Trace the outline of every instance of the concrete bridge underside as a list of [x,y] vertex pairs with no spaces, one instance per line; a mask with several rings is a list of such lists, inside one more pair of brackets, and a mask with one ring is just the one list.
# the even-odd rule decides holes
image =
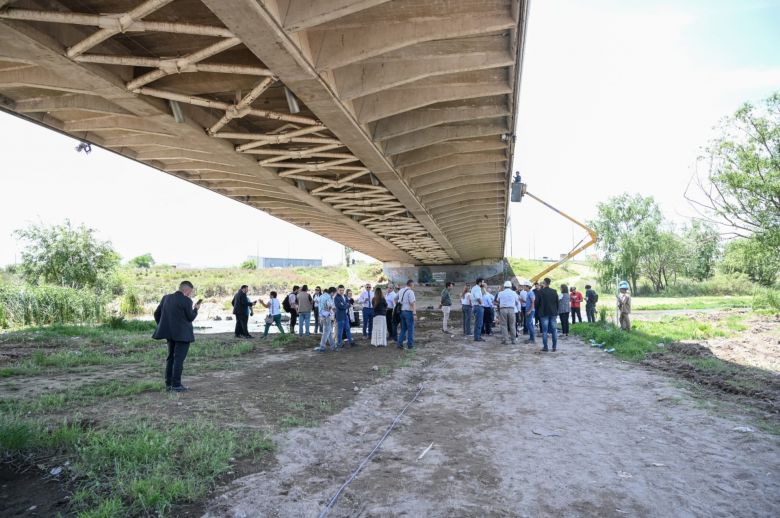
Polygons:
[[526,0],[0,0],[0,108],[101,146],[264,211],[387,262],[410,264],[462,264],[503,256],[516,109],[527,12]]

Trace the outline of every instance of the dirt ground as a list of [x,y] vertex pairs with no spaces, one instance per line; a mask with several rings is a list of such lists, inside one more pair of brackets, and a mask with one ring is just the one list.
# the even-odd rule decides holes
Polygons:
[[370,463],[346,489],[330,516],[780,516],[780,441],[777,436],[758,431],[747,416],[706,408],[692,393],[667,376],[642,367],[621,362],[572,338],[561,344],[559,353],[542,353],[530,345],[502,346],[495,336],[479,346],[459,336],[444,336],[430,326],[415,366],[396,371],[392,376],[361,391],[353,404],[312,429],[293,429],[277,435],[276,463],[270,470],[238,479],[207,506],[207,517],[316,516],[379,439],[421,383],[424,389]]
[[[762,431],[755,423],[756,411],[779,420],[760,400],[778,396],[741,394],[736,398],[714,386],[705,396],[723,402],[715,405],[678,378],[700,381],[663,366],[624,363],[573,338],[560,342],[557,353],[540,353],[537,345],[503,346],[496,335],[477,345],[459,334],[442,334],[437,312],[421,312],[415,352],[372,348],[362,339],[358,347],[335,353],[313,354],[316,338],[306,338],[277,349],[258,339],[255,352],[231,360],[221,368],[198,369],[196,362],[185,368],[185,383],[194,390],[178,395],[154,391],[78,409],[85,418],[100,421],[150,416],[174,422],[185,417],[202,416],[232,426],[270,431],[278,449],[260,460],[240,459],[207,501],[176,508],[174,516],[243,517],[294,517],[319,515],[328,500],[368,454],[421,384],[423,389],[374,457],[343,493],[329,516],[600,516],[780,516],[780,436]],[[31,515],[46,516],[47,512],[21,512],[32,505],[53,510],[62,505],[63,493],[52,490],[50,501],[19,501],[14,509],[5,477],[0,507]],[[26,385],[47,385],[42,376],[0,381],[0,397],[19,397]],[[57,389],[105,378],[106,369],[95,369],[49,381]],[[148,377],[145,366],[109,367],[114,375]],[[769,325],[759,335],[775,336],[778,327]],[[771,381],[777,383],[777,372],[761,371]],[[744,348],[743,333],[733,340]]]

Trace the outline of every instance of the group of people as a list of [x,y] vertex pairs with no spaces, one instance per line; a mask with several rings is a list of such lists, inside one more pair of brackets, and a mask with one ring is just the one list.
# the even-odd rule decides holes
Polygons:
[[[560,318],[563,336],[568,336],[570,315],[573,324],[577,320],[582,323],[581,304],[585,301],[587,322],[595,322],[596,306],[599,296],[588,284],[584,295],[574,287],[569,288],[565,283],[560,288],[560,294],[550,287],[551,280],[546,277],[541,283],[534,283],[526,279],[520,279],[517,287],[507,280],[503,285],[503,289],[494,296],[483,278],[478,278],[471,288],[465,286],[461,294],[461,304],[463,315],[463,335],[469,337],[473,333],[473,341],[484,341],[482,334],[492,334],[492,326],[497,320],[501,329],[502,342],[515,344],[521,333],[529,336],[527,343],[535,343],[537,325],[542,335],[543,351],[549,351],[547,336],[552,335],[552,351],[557,351],[557,320]],[[448,283],[441,295],[441,307],[443,311],[443,331],[448,331],[447,324],[450,309],[444,310],[445,305],[451,305],[450,289],[453,283]]]
[[318,285],[311,294],[307,285],[293,287],[280,304],[277,292],[270,292],[268,303],[260,299],[250,301],[247,294],[248,286],[243,284],[232,300],[233,313],[236,317],[235,336],[241,338],[252,338],[248,330],[248,319],[253,313],[253,306],[259,303],[268,309],[263,337],[267,336],[271,327],[276,325],[280,333],[285,334],[281,321],[282,309],[290,315],[289,332],[303,336],[311,336],[313,319],[314,334],[322,333],[321,342],[316,351],[338,350],[345,344],[355,347],[351,327],[362,324],[362,335],[366,338],[370,337],[372,346],[386,347],[389,340],[395,340],[402,349],[405,342],[409,349],[414,348],[414,320],[416,316],[416,298],[411,280],[403,287],[390,285],[385,294],[379,286],[372,290],[371,284],[366,284],[356,300],[350,290],[341,285],[323,290]]
[[[356,346],[350,327],[360,321],[356,301],[362,315],[362,336],[376,347],[385,347],[393,339],[399,349],[413,349],[417,304],[413,280],[408,280],[404,287],[389,285],[386,292],[367,283],[355,302],[350,290],[341,285],[323,290],[318,286],[310,293],[307,285],[297,286],[281,302],[276,291],[270,292],[268,301],[248,299],[248,285],[242,285],[232,299],[236,337],[252,338],[248,330],[248,321],[257,303],[268,309],[263,337],[267,336],[270,328],[275,325],[283,334],[282,309],[290,314],[289,332],[294,333],[297,325],[299,335],[311,335],[312,314],[314,318],[314,333],[321,333],[320,343],[314,350],[318,352],[337,351],[346,346]],[[494,297],[484,279],[478,278],[472,287],[465,286],[461,295],[464,336],[473,336],[474,341],[484,341],[483,334],[492,335],[494,322],[498,322],[503,343],[515,344],[521,335],[529,335],[526,343],[535,344],[537,325],[542,338],[542,351],[549,351],[548,334],[551,338],[552,351],[556,351],[558,343],[557,320],[561,320],[562,336],[568,336],[569,320],[582,322],[580,306],[585,301],[587,322],[594,323],[599,294],[588,284],[584,295],[572,287],[562,284],[558,293],[551,286],[551,280],[546,278],[539,284],[521,278],[516,287],[508,280]],[[168,348],[165,376],[167,390],[179,392],[188,390],[181,382],[181,375],[190,344],[194,339],[192,323],[197,316],[202,300],[193,303],[191,296],[195,287],[188,281],[182,281],[177,291],[162,298],[154,313],[157,325],[153,338],[167,340]],[[618,305],[621,329],[630,331],[631,300],[628,283],[623,280],[619,285]],[[454,283],[448,282],[441,293],[442,330],[448,334]]]

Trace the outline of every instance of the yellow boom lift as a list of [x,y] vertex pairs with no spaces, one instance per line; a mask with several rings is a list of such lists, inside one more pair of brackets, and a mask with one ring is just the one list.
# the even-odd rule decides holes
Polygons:
[[516,171],[511,191],[511,202],[521,202],[524,196],[529,196],[537,201],[585,230],[588,235],[575,245],[571,251],[558,261],[554,263],[529,279],[534,283],[578,254],[596,243],[597,239],[597,235],[596,231],[562,211],[558,209],[531,193],[527,191],[527,185],[521,182],[521,175]]

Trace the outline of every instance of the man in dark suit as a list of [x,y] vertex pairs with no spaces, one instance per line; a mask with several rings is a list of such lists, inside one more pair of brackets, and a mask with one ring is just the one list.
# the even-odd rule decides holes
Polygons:
[[540,314],[541,332],[543,344],[542,352],[548,351],[548,346],[547,333],[551,334],[552,338],[552,352],[557,351],[557,319],[559,311],[559,301],[557,292],[550,287],[551,279],[545,278],[541,287],[538,303],[538,310]]
[[154,314],[157,327],[153,335],[153,339],[166,339],[168,346],[168,355],[166,363],[165,381],[167,390],[182,392],[189,389],[181,384],[181,378],[183,367],[190,345],[194,341],[193,322],[197,316],[201,301],[197,302],[194,306],[190,297],[194,289],[193,285],[188,281],[182,281],[177,292],[163,296]]
[[243,285],[234,296],[232,301],[233,313],[236,318],[235,333],[235,337],[252,338],[248,330],[248,320],[250,312],[250,308],[256,303],[250,302],[247,296],[248,289],[248,285]]

